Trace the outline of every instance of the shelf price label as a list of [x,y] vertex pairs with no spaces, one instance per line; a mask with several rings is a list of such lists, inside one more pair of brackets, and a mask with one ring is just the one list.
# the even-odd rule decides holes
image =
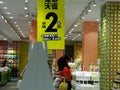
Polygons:
[[38,4],[37,7],[37,41],[47,41],[48,49],[64,49],[64,45],[65,47],[64,42],[64,0],[38,0],[37,3]]

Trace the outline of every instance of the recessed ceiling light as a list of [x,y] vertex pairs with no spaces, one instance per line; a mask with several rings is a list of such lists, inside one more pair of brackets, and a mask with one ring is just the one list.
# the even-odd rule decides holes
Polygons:
[[28,15],[25,15],[25,17],[28,17]]
[[99,19],[96,20],[99,21]]
[[4,21],[7,23],[7,20]]
[[78,34],[78,36],[81,36],[81,34]]
[[7,40],[5,37],[4,40]]
[[10,18],[11,19],[13,19],[12,15]]
[[25,0],[25,3],[29,2],[27,1],[29,0]]
[[93,10],[89,9],[88,11],[91,12]]
[[69,33],[72,33],[70,30]]
[[2,19],[5,19],[3,18],[5,17],[1,16]]
[[77,24],[73,25],[76,27],[77,27]]
[[19,30],[20,30],[20,28],[16,28]]
[[10,12],[6,12],[6,14],[12,14]]
[[17,28],[19,25],[16,25]]
[[0,4],[3,4],[5,2],[1,1],[0,0]]
[[29,8],[25,7],[23,8],[26,10]]
[[95,7],[96,5],[97,4],[92,5]]
[[17,24],[17,22],[13,22],[16,24]]
[[73,31],[75,29],[72,28],[71,30]]
[[30,24],[31,24],[31,22],[27,22]]
[[93,0],[93,5],[95,8],[96,4],[95,0]]
[[3,7],[3,9],[9,9],[7,7]]

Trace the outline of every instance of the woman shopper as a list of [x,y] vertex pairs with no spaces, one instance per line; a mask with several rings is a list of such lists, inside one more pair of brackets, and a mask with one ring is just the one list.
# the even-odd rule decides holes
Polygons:
[[[72,77],[70,68],[68,64],[68,63],[70,60],[70,58],[69,57],[65,55],[65,56],[59,58],[58,63],[57,61],[59,74],[62,79],[65,78],[65,80],[68,84],[68,90],[71,90],[71,79]],[[59,76],[58,75],[58,77],[59,77]]]

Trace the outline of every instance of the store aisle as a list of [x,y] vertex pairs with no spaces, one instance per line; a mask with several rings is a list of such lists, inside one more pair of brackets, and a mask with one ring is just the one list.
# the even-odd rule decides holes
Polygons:
[[15,82],[9,82],[4,86],[2,86],[1,85],[0,90],[18,90],[16,86],[17,86],[17,82],[13,81]]

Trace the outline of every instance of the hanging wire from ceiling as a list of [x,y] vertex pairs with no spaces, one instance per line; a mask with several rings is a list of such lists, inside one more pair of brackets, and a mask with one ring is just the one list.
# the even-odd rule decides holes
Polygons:
[[[70,27],[65,34],[65,38],[67,39],[67,37],[71,34],[74,29],[72,29],[76,27],[81,23],[79,22],[85,18],[85,14],[86,16],[90,11],[91,13],[91,6],[95,7],[96,5],[96,4],[95,0],[92,0],[89,2],[88,3],[79,15]],[[74,36],[77,37],[72,40],[74,40],[78,37]],[[80,36],[80,34],[77,35]]]

